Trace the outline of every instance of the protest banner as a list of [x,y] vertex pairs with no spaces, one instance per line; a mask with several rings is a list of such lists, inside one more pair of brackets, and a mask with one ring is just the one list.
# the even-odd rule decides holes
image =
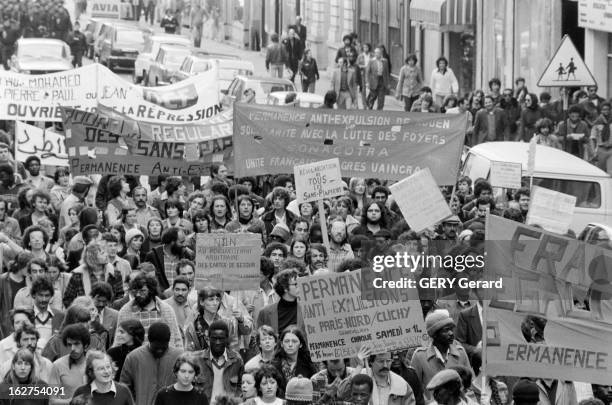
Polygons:
[[138,122],[134,120],[118,120],[97,114],[70,108],[63,108],[64,115],[63,120],[71,170],[73,175],[84,175],[93,173],[107,175],[158,175],[163,174],[175,176],[199,176],[208,175],[210,165],[202,161],[201,154],[196,144],[188,144],[180,142],[158,142],[141,139]]
[[94,112],[99,102],[133,118],[175,122],[193,122],[206,120],[220,113],[221,109],[216,68],[189,79],[169,86],[150,88],[135,85],[123,79],[102,65],[94,64],[63,72],[35,76],[7,71],[0,71],[0,119],[11,120],[61,122],[60,106],[69,107]]
[[236,176],[247,176],[286,173],[292,172],[294,166],[332,158],[339,158],[343,175],[349,177],[372,177],[388,180],[399,180],[428,166],[439,185],[454,185],[463,146],[467,122],[465,115],[407,113],[390,111],[305,109],[301,108],[257,105],[237,103],[234,107],[234,139]]
[[490,175],[489,179],[492,187],[498,187],[510,189],[517,189],[521,188],[522,172],[522,166],[520,163],[516,163],[496,161],[492,161],[491,164]]
[[41,161],[41,165],[58,166],[67,166],[69,165],[64,136],[55,132],[50,129],[44,129],[17,121],[15,125],[15,159],[23,163],[29,156],[37,156]]
[[531,190],[531,195],[529,208],[526,221],[527,225],[538,225],[548,231],[563,234],[567,232],[572,221],[577,198],[576,197],[537,186],[533,186]]
[[[489,375],[525,376],[608,384],[612,377],[610,336],[612,332],[612,272],[612,251],[496,216],[488,216],[486,227],[486,266],[487,278],[502,277],[504,289],[492,291],[490,305],[486,310],[486,325],[483,336],[486,353],[486,370]],[[530,321],[527,316],[540,318],[536,326],[520,327]]]
[[224,111],[210,119],[196,123],[192,122],[166,122],[139,120],[137,121],[108,107],[99,105],[98,114],[118,121],[127,122],[131,126],[138,126],[140,139],[157,142],[173,143],[196,144],[200,155],[200,162],[209,166],[216,162],[224,162],[229,171],[233,170],[232,118],[232,111]]
[[119,0],[94,0],[91,6],[91,17],[94,18],[119,19],[121,15],[120,11],[121,3]]
[[389,188],[402,213],[413,231],[420,232],[434,225],[440,221],[453,215],[432,175],[428,167],[417,172],[405,179],[390,186]]
[[260,234],[244,233],[222,233],[202,234],[198,233],[196,244],[196,263],[195,288],[200,289],[210,285],[223,291],[259,290],[261,278],[260,273],[260,261],[262,240]]
[[428,338],[416,289],[390,289],[386,299],[376,300],[362,299],[362,270],[298,278],[299,301],[307,334],[312,360],[317,362],[334,359],[351,358],[355,357],[361,346],[367,344],[371,347],[373,354],[421,346]]

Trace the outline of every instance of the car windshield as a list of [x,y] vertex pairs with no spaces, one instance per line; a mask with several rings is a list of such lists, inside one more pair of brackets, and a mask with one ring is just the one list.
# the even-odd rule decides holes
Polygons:
[[245,69],[233,69],[223,68],[219,70],[219,79],[222,80],[227,80],[231,81],[232,80],[238,75],[250,76],[252,75],[252,71]]
[[257,95],[268,94],[272,92],[281,91],[295,91],[295,88],[291,84],[279,83],[275,82],[255,81],[250,81],[246,83],[245,88],[251,88],[255,91]]
[[51,43],[46,43],[44,44],[38,43],[34,44],[19,44],[18,57],[34,58],[41,59],[58,59],[67,58],[66,50],[63,44]]
[[117,45],[139,45],[144,44],[144,39],[142,31],[136,30],[116,30],[116,41]]
[[190,51],[186,48],[187,49],[167,49],[165,52],[164,63],[168,64],[177,65],[181,65],[184,59],[189,55]]
[[[583,208],[600,208],[602,199],[601,194],[601,188],[599,183],[587,181],[568,180],[564,179],[538,178],[534,177],[533,184],[545,188],[577,197],[576,203],[576,207]],[[525,177],[522,179],[528,183],[530,178]]]
[[192,67],[192,72],[195,73],[199,73],[204,72],[210,70],[211,66],[211,64],[207,61],[195,61]]

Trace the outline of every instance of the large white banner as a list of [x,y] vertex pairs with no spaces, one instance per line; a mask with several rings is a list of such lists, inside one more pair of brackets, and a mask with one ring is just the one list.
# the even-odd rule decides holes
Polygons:
[[64,135],[56,133],[49,128],[43,129],[17,121],[15,129],[15,159],[23,163],[29,156],[36,156],[40,158],[43,165],[58,166],[67,166],[69,165]]
[[94,112],[99,103],[114,109],[133,118],[151,121],[182,122],[195,122],[208,119],[221,112],[221,108],[216,68],[175,84],[162,87],[144,87],[132,84],[118,76],[102,65],[95,64],[63,72],[36,76],[0,70],[0,119],[10,120],[62,122],[59,105]]

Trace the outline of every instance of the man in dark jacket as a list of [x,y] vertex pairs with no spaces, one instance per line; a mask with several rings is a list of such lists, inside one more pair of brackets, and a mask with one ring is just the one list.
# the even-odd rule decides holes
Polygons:
[[72,33],[68,38],[68,43],[70,46],[71,52],[73,56],[72,65],[76,68],[82,66],[82,60],[83,56],[87,49],[87,43],[85,35],[80,31],[80,24],[77,20],[74,25],[74,29]]
[[267,71],[269,71],[271,76],[277,78],[283,78],[283,68],[286,60],[286,56],[283,48],[279,43],[279,38],[277,33],[273,33],[270,38],[271,43],[267,47],[266,51],[265,66]]
[[304,50],[304,43],[300,39],[293,28],[290,28],[288,34],[288,38],[283,41],[283,45],[287,56],[287,65],[291,71],[292,75],[290,79],[293,82],[298,71],[299,62],[302,58]]
[[300,16],[296,16],[296,20],[295,24],[288,27],[288,28],[293,29],[294,29],[299,38],[302,42],[304,44],[306,44],[307,38],[307,29],[302,23],[302,17]]
[[509,126],[507,120],[507,116],[502,109],[496,107],[493,98],[487,94],[484,99],[484,108],[477,112],[474,121],[473,137],[471,146],[490,141],[501,141],[509,139]]
[[263,214],[262,219],[266,228],[266,234],[269,235],[272,231],[277,223],[284,223],[288,229],[292,229],[293,224],[297,218],[292,212],[287,210],[286,208],[290,201],[289,193],[285,187],[275,187],[272,193],[273,208]]
[[4,21],[4,25],[0,33],[0,42],[2,53],[2,61],[6,70],[10,69],[9,68],[9,62],[14,50],[15,43],[20,35],[19,30],[14,27],[13,20],[8,20],[8,19]]
[[175,275],[175,265],[179,260],[184,258],[194,260],[194,252],[190,249],[184,246],[185,240],[185,235],[183,231],[176,227],[172,227],[163,231],[162,236],[162,245],[151,250],[145,257],[145,261],[152,263],[156,269],[156,276],[162,292],[171,286]]

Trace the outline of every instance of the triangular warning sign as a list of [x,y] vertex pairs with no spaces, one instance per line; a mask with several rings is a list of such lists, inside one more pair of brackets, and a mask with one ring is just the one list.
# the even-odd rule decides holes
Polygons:
[[586,86],[592,86],[596,85],[596,81],[578,52],[575,46],[569,36],[565,34],[557,50],[542,74],[537,84],[540,87],[563,87]]

